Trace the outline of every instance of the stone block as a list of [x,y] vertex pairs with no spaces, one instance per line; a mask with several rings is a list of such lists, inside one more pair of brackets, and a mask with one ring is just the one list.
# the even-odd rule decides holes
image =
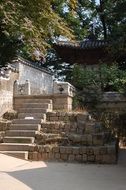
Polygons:
[[83,154],[82,157],[83,162],[87,162],[87,154]]
[[60,149],[60,153],[64,154],[65,152],[66,154],[66,147],[61,146]]
[[95,155],[99,155],[100,151],[100,148],[99,147],[95,147],[93,148],[94,152]]
[[38,161],[38,152],[32,152],[32,160],[34,161]]
[[43,150],[43,146],[39,145],[36,147],[38,147],[38,151],[39,153],[44,152]]
[[67,154],[71,154],[72,152],[72,147],[66,147],[66,152]]
[[97,145],[102,146],[104,143],[104,134],[103,133],[101,134],[93,134],[93,145]]
[[80,130],[81,129],[85,130],[85,121],[79,121],[77,122],[77,126]]
[[60,159],[60,153],[55,153],[55,157],[56,159]]
[[59,124],[57,123],[55,123],[55,126],[53,126],[56,130],[59,129]]
[[70,133],[76,133],[76,130],[74,129],[70,129]]
[[49,158],[49,153],[42,153],[42,159],[44,160],[48,160]]
[[82,135],[81,138],[81,144],[83,145],[87,145],[87,135]]
[[56,112],[56,116],[60,117],[58,116],[60,116],[64,117],[66,114],[66,112],[65,112],[59,111],[61,112]]
[[18,114],[17,111],[14,110],[10,110],[6,112],[3,116],[4,119],[10,120],[17,119],[18,118]]
[[29,160],[33,160],[33,153],[31,152],[28,153],[28,158]]
[[73,154],[79,154],[80,150],[79,147],[73,147]]
[[80,135],[84,134],[84,130],[79,128],[77,128],[77,134],[81,134]]
[[73,161],[75,160],[75,155],[71,154],[68,156],[68,161],[72,162]]
[[93,143],[92,139],[92,135],[87,135],[87,145],[92,145]]
[[88,155],[87,161],[88,160],[90,162],[95,162],[95,156],[93,155]]
[[72,122],[76,122],[77,120],[77,115],[75,114],[69,114],[69,120]]
[[103,161],[102,159],[103,163],[108,164],[115,164],[116,162],[116,156],[114,155],[103,155]]
[[50,117],[50,121],[59,121],[59,117],[58,117],[54,116],[56,117]]
[[87,148],[85,147],[80,147],[79,151],[80,149],[80,154],[86,154],[87,150]]
[[95,159],[97,163],[102,163],[103,157],[103,155],[99,155],[99,154],[95,156]]
[[81,136],[77,134],[70,134],[68,137],[71,142],[72,140],[73,145],[75,143],[80,143],[81,141]]
[[61,159],[65,161],[69,160],[68,159],[68,154],[61,154]]
[[58,114],[56,112],[47,112],[47,117],[54,117]]
[[65,123],[64,128],[66,129],[70,129],[71,128],[70,123]]
[[51,148],[48,146],[45,147],[45,152],[48,153],[51,151]]
[[55,158],[55,154],[51,152],[49,154],[49,158],[50,160],[54,160]]
[[110,154],[114,154],[112,155],[116,154],[116,147],[114,146],[108,146],[107,149],[107,153]]
[[94,125],[93,123],[86,123],[85,128],[85,133],[88,134],[94,133],[95,130]]
[[83,156],[79,154],[80,155],[76,155],[75,158],[76,161],[82,162],[83,158]]
[[9,129],[11,124],[11,121],[9,121],[1,119],[0,122],[0,131],[5,131]]
[[55,153],[59,153],[60,148],[58,147],[53,147],[53,152]]
[[87,147],[86,151],[87,155],[93,155],[94,153],[94,149],[92,148]]
[[36,145],[34,148],[34,152],[39,152],[39,147],[40,149],[41,145]]
[[68,120],[69,122],[69,117],[70,116],[66,115],[65,116],[61,118],[60,116],[61,120],[62,122],[62,120],[67,122]]
[[42,160],[42,153],[38,153],[38,160]]
[[84,113],[78,113],[77,116],[77,122],[80,121],[85,121],[88,117],[89,114],[86,112]]
[[5,135],[5,131],[0,131],[0,143],[4,142],[3,141],[3,139]]
[[103,154],[107,154],[107,147],[102,147],[99,149],[99,153],[103,155]]

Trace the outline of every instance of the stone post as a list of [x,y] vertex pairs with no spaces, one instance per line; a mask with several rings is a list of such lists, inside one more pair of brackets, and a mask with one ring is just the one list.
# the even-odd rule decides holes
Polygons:
[[30,95],[31,94],[30,81],[28,80],[26,80],[25,87],[25,93],[26,95]]
[[25,80],[27,81],[23,84],[19,84],[19,82],[17,81],[14,82],[14,86],[13,91],[14,96],[21,95],[30,95],[31,93],[30,83],[29,80]]
[[71,84],[67,82],[63,82],[55,81],[54,84],[54,93],[53,108],[54,110],[58,110],[71,111],[72,109],[72,102],[75,90],[75,89]]

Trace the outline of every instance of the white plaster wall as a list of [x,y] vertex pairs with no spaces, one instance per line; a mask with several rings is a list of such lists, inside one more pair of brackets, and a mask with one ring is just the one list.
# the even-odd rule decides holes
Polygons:
[[13,72],[9,75],[11,76],[7,79],[0,78],[0,118],[7,110],[8,112],[8,110],[13,108],[13,85],[14,81],[18,79],[18,73],[13,73]]
[[27,81],[25,80],[29,80],[30,82],[31,89],[31,93],[32,95],[45,94],[52,94],[53,90],[53,76],[50,74],[40,70],[32,67],[32,66],[27,65],[20,62],[21,63],[15,63],[19,69],[19,83],[22,84],[23,84]]

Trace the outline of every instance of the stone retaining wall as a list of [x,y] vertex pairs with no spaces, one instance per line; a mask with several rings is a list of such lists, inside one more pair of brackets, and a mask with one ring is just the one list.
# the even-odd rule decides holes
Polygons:
[[77,122],[81,121],[84,121],[89,119],[89,114],[87,112],[83,113],[73,112],[57,111],[52,111],[54,112],[48,112],[47,115],[47,121],[62,121],[67,122],[69,121],[74,122],[79,121]]
[[41,124],[41,130],[35,137],[37,145],[34,152],[30,152],[29,157],[32,160],[42,160],[47,161],[49,160],[56,161],[77,162],[82,163],[95,163],[108,164],[112,164],[116,163],[116,140],[108,130],[104,128],[100,122],[96,122],[87,112],[60,112],[60,111],[47,112],[47,121]]
[[48,132],[63,133],[61,132],[69,133],[84,134],[99,133],[103,131],[103,127],[101,126],[99,122],[95,122],[94,120],[90,118],[89,114],[85,112],[86,113],[68,112],[48,112],[47,115],[47,121],[49,122],[43,123],[42,124],[42,132]]
[[0,143],[4,142],[3,141],[3,139],[5,135],[5,131],[8,129],[9,129],[11,122],[11,121],[1,119],[0,122]]
[[79,147],[67,146],[60,146],[42,145],[40,145],[36,147],[34,152],[30,152],[29,154],[29,158],[30,160],[34,160],[53,161],[61,161],[70,162],[89,163],[108,164],[115,164],[116,162],[116,156],[115,145],[106,146],[92,147]]

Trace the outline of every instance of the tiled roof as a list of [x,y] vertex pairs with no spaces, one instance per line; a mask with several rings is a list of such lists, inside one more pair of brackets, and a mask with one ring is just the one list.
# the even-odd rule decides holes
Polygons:
[[66,47],[80,49],[89,49],[103,47],[109,44],[108,43],[108,42],[101,40],[93,40],[95,41],[91,40],[86,40],[79,42],[75,42],[61,41],[56,42],[54,45],[62,47]]
[[14,60],[13,61],[12,63],[20,62],[26,65],[34,68],[43,72],[47,73],[51,75],[53,75],[53,73],[47,69],[43,67],[38,65],[34,62],[33,62],[26,60],[23,58],[19,56]]
[[89,40],[85,40],[87,41],[84,41],[80,43],[80,47],[84,49],[93,48],[103,47],[109,44],[108,43],[108,42],[101,40],[97,40],[93,41]]

